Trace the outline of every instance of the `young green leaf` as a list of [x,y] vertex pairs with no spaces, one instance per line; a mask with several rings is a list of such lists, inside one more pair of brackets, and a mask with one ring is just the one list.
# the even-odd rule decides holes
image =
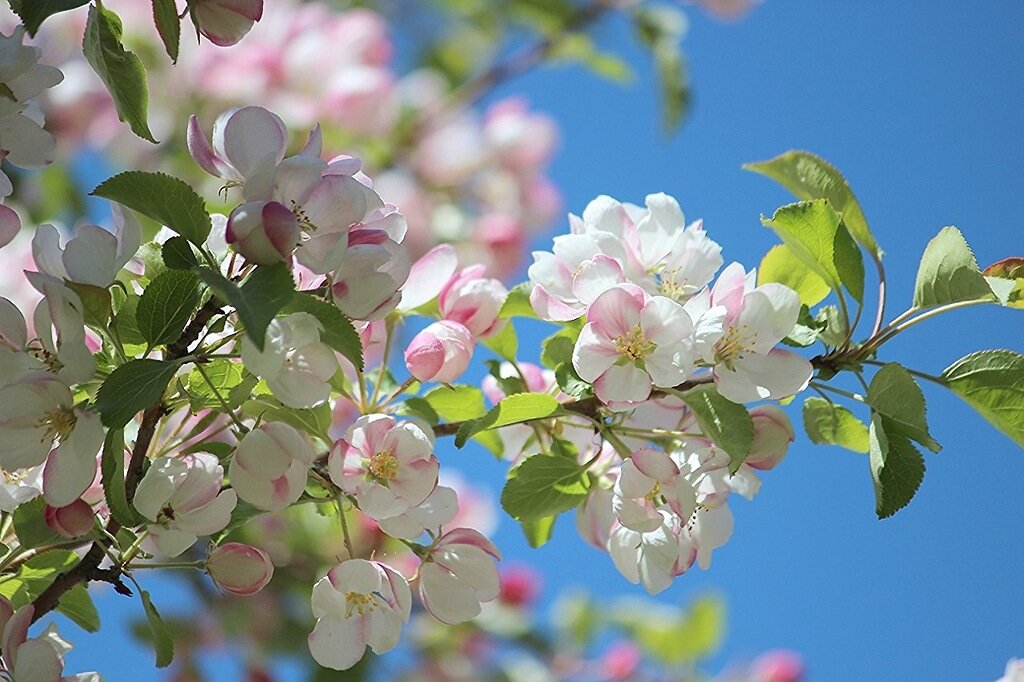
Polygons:
[[142,590],[140,594],[154,643],[156,658],[156,664],[158,668],[164,668],[172,662],[174,655],[174,644],[169,629],[152,602],[148,591]]
[[[84,55],[89,64],[105,84],[112,97],[120,120],[128,123],[134,133],[142,139],[156,143],[147,123],[148,93],[145,68],[141,60],[132,52],[125,50],[121,42],[122,34],[122,22],[116,14],[108,10],[98,1],[89,8],[83,44]],[[23,0],[27,2],[34,2],[37,0]]]
[[880,259],[883,253],[871,233],[862,210],[847,181],[838,170],[822,158],[805,151],[791,150],[767,161],[745,164],[743,168],[766,176],[775,180],[801,200],[827,199],[834,209],[840,213],[843,221],[853,238],[870,253]]
[[332,418],[330,406],[326,403],[313,408],[300,409],[285,406],[272,396],[263,394],[246,401],[241,407],[243,416],[252,419],[261,419],[265,421],[279,421],[284,422],[297,429],[315,436],[328,443],[333,442],[329,435]]
[[854,452],[865,453],[869,450],[868,428],[846,408],[821,398],[811,397],[805,400],[803,408],[803,418],[806,431],[811,441],[818,444],[838,445]]
[[533,287],[529,282],[525,282],[513,287],[510,291],[499,313],[499,319],[508,319],[514,317],[524,317],[536,319],[537,316],[530,302],[530,293]]
[[482,417],[465,423],[456,435],[455,445],[461,449],[469,438],[482,431],[494,429],[513,424],[557,416],[564,413],[558,401],[551,395],[539,393],[520,393],[505,397],[499,404]]
[[64,541],[65,539],[47,525],[45,521],[45,510],[46,504],[41,496],[16,506],[13,515],[13,525],[18,541],[23,548],[35,548]]
[[284,313],[305,312],[315,316],[323,327],[321,341],[340,353],[360,371],[364,368],[362,343],[350,319],[336,306],[309,293],[297,292],[283,309]]
[[701,429],[713,442],[730,456],[730,472],[737,471],[750,452],[754,436],[754,425],[749,413],[744,407],[721,396],[712,385],[702,385],[694,388],[680,395],[693,412]]
[[1018,308],[1024,308],[1024,257],[1010,257],[997,262],[985,268],[982,273],[1003,306]]
[[243,383],[244,369],[242,363],[224,359],[215,359],[202,366],[202,373],[198,368],[190,371],[187,381],[187,389],[192,411],[197,412],[203,409],[223,409],[222,397],[230,409],[236,409],[249,396],[234,394],[231,390]]
[[442,386],[434,389],[425,394],[423,398],[433,411],[441,418],[450,422],[458,422],[476,419],[483,416],[487,413],[482,392],[478,388],[467,386],[454,386],[448,387]]
[[101,463],[101,478],[106,502],[113,518],[125,527],[132,527],[144,522],[143,518],[127,500],[124,475],[125,467],[125,450],[123,428],[111,428],[107,432],[103,447]]
[[152,0],[154,21],[155,25],[163,43],[166,51],[172,62],[176,62],[178,58],[180,38],[180,19],[178,15],[175,0]]
[[579,399],[591,396],[593,392],[591,385],[586,382],[579,376],[571,362],[566,362],[558,366],[555,371],[556,382],[560,388],[565,394],[573,397]]
[[1024,447],[1024,355],[1008,350],[987,350],[970,354],[956,361],[945,370],[942,375],[950,389],[982,415],[988,421],[1018,444]]
[[104,329],[108,326],[112,309],[112,298],[108,289],[91,285],[65,281],[65,285],[77,294],[83,305],[83,318],[85,323],[91,327]]
[[874,414],[869,430],[869,459],[876,499],[876,513],[879,519],[887,518],[906,506],[916,493],[923,479],[925,468],[924,459],[900,427],[879,414]]
[[863,300],[864,278],[863,260],[860,251],[842,222],[840,216],[825,199],[792,203],[777,209],[771,219],[762,216],[761,222],[775,232],[789,249],[792,255],[835,290],[839,290],[840,285],[844,286],[859,303]]
[[206,267],[200,267],[196,271],[202,281],[223,301],[235,308],[248,336],[257,348],[263,351],[267,327],[273,318],[287,305],[295,300],[292,275],[287,265],[282,263],[274,265],[258,266],[240,288],[218,272]]
[[580,465],[575,459],[556,455],[536,454],[525,459],[510,471],[501,495],[502,508],[516,520],[540,520],[576,507],[585,500],[590,484],[586,472],[586,467]]
[[520,525],[530,547],[535,549],[541,547],[551,539],[557,515],[553,515],[537,519],[521,520]]
[[100,412],[103,424],[109,428],[120,428],[127,424],[137,413],[159,402],[170,380],[177,370],[180,363],[150,359],[136,359],[118,367],[106,379],[100,387],[96,397],[95,407]]
[[55,14],[80,7],[87,4],[90,0],[10,0],[11,9],[20,17],[29,35],[35,36],[40,26],[46,19]]
[[576,338],[578,334],[572,330],[565,329],[560,331],[544,340],[542,344],[541,362],[552,370],[565,363],[571,363]]
[[919,386],[910,373],[897,363],[888,363],[877,372],[870,383],[866,399],[873,409],[888,419],[889,423],[886,431],[891,433],[897,430],[903,435],[919,443],[933,452],[939,452],[942,448],[929,434],[926,419],[926,408],[924,396]]
[[88,591],[84,585],[78,583],[60,598],[56,610],[66,616],[84,630],[88,632],[97,632],[100,627],[100,618],[97,610]]
[[514,326],[507,322],[502,330],[492,336],[481,340],[482,344],[503,359],[512,362],[516,362],[518,355],[518,340]]
[[997,300],[991,288],[980,271],[974,255],[963,236],[957,228],[949,226],[944,228],[928,243],[921,260],[916,280],[913,302],[914,307],[922,308],[962,301],[985,300]]
[[796,291],[802,304],[811,307],[822,301],[831,291],[829,284],[797,258],[786,244],[780,244],[771,248],[762,259],[757,273],[758,285],[773,282],[782,284]]
[[135,318],[138,328],[147,342],[153,346],[158,346],[174,342],[180,337],[189,319],[199,306],[199,280],[193,272],[182,270],[167,270],[155,279],[145,288],[137,305]]
[[97,186],[91,194],[117,202],[142,214],[167,227],[197,246],[202,246],[210,232],[212,223],[202,198],[184,181],[166,174],[157,172],[127,171],[112,177]]

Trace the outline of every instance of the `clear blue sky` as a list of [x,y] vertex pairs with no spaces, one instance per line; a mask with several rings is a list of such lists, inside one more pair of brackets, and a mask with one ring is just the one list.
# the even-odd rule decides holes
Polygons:
[[[725,248],[726,259],[754,266],[773,240],[757,218],[791,199],[770,181],[739,169],[742,162],[765,159],[790,148],[808,149],[826,157],[846,173],[887,256],[892,316],[908,306],[918,259],[927,241],[945,224],[959,225],[983,265],[1008,255],[1024,255],[1019,209],[1024,177],[1024,5],[1010,1],[932,2],[769,0],[741,24],[720,24],[694,12],[685,44],[697,93],[693,116],[677,137],[659,136],[656,100],[643,55],[633,48],[625,27],[611,24],[602,30],[637,65],[641,78],[629,88],[598,81],[573,69],[543,71],[519,80],[498,94],[522,92],[561,122],[564,140],[552,173],[573,212],[600,192],[639,203],[648,192],[665,191],[678,197],[690,219],[703,217],[708,230]],[[876,521],[866,458],[835,448],[814,447],[801,437],[781,467],[766,475],[761,493],[753,502],[732,501],[737,529],[708,572],[692,569],[659,598],[679,605],[710,589],[726,596],[730,631],[716,665],[781,646],[804,654],[812,681],[917,680],[991,681],[1000,676],[1007,659],[1024,653],[1024,453],[947,392],[925,385],[933,434],[946,449],[928,457],[926,480],[912,505],[887,521]],[[973,349],[1006,347],[1024,353],[1024,320],[1019,312],[977,308],[910,332],[886,348],[888,357],[932,373]],[[496,539],[507,557],[531,562],[545,574],[545,599],[572,585],[604,594],[642,594],[619,577],[608,558],[581,542],[565,517],[548,547],[529,551],[512,521],[503,521]],[[98,601],[108,624],[101,636],[67,630],[76,645],[71,672],[97,662],[109,681],[133,680],[151,664],[150,654],[114,636],[119,615],[138,614],[137,603],[108,596]],[[443,465],[460,464],[471,477],[498,485],[504,470],[483,452],[457,454],[442,450]]]

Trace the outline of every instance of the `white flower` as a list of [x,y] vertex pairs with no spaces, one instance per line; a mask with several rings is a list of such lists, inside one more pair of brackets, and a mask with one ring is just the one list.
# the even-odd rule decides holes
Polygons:
[[454,520],[459,510],[459,502],[455,489],[439,484],[423,502],[396,516],[378,520],[379,527],[388,535],[395,538],[414,540],[427,531],[438,531],[443,526]]
[[314,585],[311,598],[313,614],[317,621],[307,640],[313,658],[322,666],[337,670],[344,670],[352,667],[361,659],[368,645],[377,655],[391,650],[398,644],[402,624],[408,621],[411,610],[411,593],[406,579],[387,565],[376,561],[353,559],[341,563],[332,569]]
[[641,584],[652,595],[661,592],[669,586],[674,577],[683,573],[692,563],[696,552],[690,539],[683,531],[679,517],[667,510],[658,510],[663,522],[654,530],[649,532],[639,532],[618,524],[613,525],[608,542],[608,549],[616,567],[625,578],[634,584]]
[[249,338],[243,339],[241,346],[241,357],[247,368],[265,380],[273,393],[282,403],[290,407],[301,408],[313,407],[327,400],[331,390],[329,382],[338,369],[337,359],[330,347],[319,341],[323,326],[313,315],[299,312],[272,320],[266,330],[264,348],[261,352]]
[[117,274],[139,249],[141,241],[140,227],[130,212],[114,206],[115,229],[114,233],[95,225],[80,225],[75,229],[72,237],[62,246],[58,229],[52,225],[45,224],[38,227],[33,238],[32,247],[35,262],[40,271],[55,278],[105,288],[113,282]]
[[614,487],[613,508],[620,523],[627,528],[642,532],[652,532],[664,522],[658,510],[667,507],[672,513],[687,520],[696,508],[696,497],[692,486],[681,474],[679,468],[666,453],[644,447],[634,452],[622,465]]
[[15,611],[8,600],[0,597],[0,622],[2,654],[0,661],[0,677],[18,682],[102,682],[101,676],[96,672],[82,673],[72,676],[63,676],[64,657],[74,647],[57,633],[56,626],[52,623],[40,636],[29,639],[28,632],[34,613],[34,607],[30,604],[22,607]]
[[229,475],[232,487],[240,498],[261,509],[279,512],[297,500],[305,488],[308,471],[315,457],[315,452],[307,436],[287,424],[279,422],[267,422],[246,434],[238,444],[229,468]]
[[480,614],[482,602],[495,600],[499,594],[499,577],[495,561],[502,558],[494,544],[477,531],[464,528],[458,528],[445,533],[433,547],[419,570],[419,594],[426,609],[438,620],[447,624],[455,624],[467,621]]

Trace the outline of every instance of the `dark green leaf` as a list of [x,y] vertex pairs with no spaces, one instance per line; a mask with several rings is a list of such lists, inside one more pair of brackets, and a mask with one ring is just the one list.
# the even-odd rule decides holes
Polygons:
[[107,431],[102,453],[101,471],[104,496],[113,518],[125,527],[133,527],[143,522],[143,517],[135,511],[134,507],[127,501],[124,476],[125,464],[125,454],[123,430],[119,428],[112,428]]
[[1018,444],[1024,447],[1024,355],[1008,350],[987,350],[970,354],[956,361],[944,371],[942,375],[950,389],[975,409],[988,421]]
[[100,618],[97,610],[88,591],[84,585],[78,584],[73,587],[61,597],[58,603],[57,610],[88,632],[97,632],[100,627]]
[[871,380],[867,396],[867,401],[873,409],[887,418],[891,423],[886,431],[891,433],[897,427],[903,435],[919,443],[933,452],[941,451],[941,447],[929,434],[926,419],[926,409],[924,396],[918,384],[906,369],[896,363],[889,363],[880,369]]
[[400,413],[421,419],[432,425],[436,425],[442,421],[441,417],[431,406],[427,401],[419,397],[411,397],[399,404],[398,409]]
[[541,362],[552,370],[565,363],[571,363],[575,342],[578,335],[571,330],[563,330],[545,339],[542,345]]
[[556,380],[558,385],[564,393],[577,399],[585,398],[593,394],[592,387],[579,376],[571,362],[567,362],[558,366],[555,371]]
[[899,426],[879,414],[874,414],[869,430],[870,464],[876,499],[876,514],[880,519],[889,517],[907,505],[916,493],[923,479],[925,468],[924,459]]
[[136,323],[144,338],[153,346],[163,345],[176,341],[181,335],[189,319],[199,306],[199,280],[192,272],[183,270],[168,270],[157,277],[144,289],[136,309]]
[[167,227],[197,246],[202,246],[210,232],[212,223],[202,198],[184,181],[166,174],[157,172],[127,171],[106,180],[93,190],[93,195],[115,201],[144,215]]
[[586,473],[586,467],[580,465],[575,459],[554,455],[539,454],[528,457],[510,471],[501,495],[502,508],[516,520],[540,520],[576,507],[586,499],[590,483]]
[[[128,123],[134,133],[145,140],[156,143],[147,124],[148,96],[145,67],[141,61],[134,53],[125,50],[121,42],[122,34],[122,22],[116,14],[104,8],[98,2],[90,7],[84,36],[83,49],[86,60],[105,84],[112,97],[120,120]],[[26,0],[33,3],[37,0]]]
[[11,8],[21,19],[26,29],[30,35],[34,36],[45,19],[57,13],[77,8],[87,4],[90,0],[10,0]]
[[111,293],[108,289],[91,285],[66,281],[65,285],[77,294],[84,305],[82,310],[84,322],[91,327],[104,329],[108,326],[112,309]]
[[858,453],[866,453],[869,449],[868,428],[846,408],[821,398],[811,397],[805,400],[803,408],[803,418],[806,431],[811,441],[817,444],[837,445]]
[[[162,259],[167,268],[178,270],[190,270],[196,267],[198,264],[197,258],[189,241],[184,237],[180,236],[176,236],[169,239],[162,245],[161,250]],[[151,275],[149,279],[154,279]]]
[[244,417],[253,419],[260,418],[264,421],[279,421],[287,423],[297,429],[318,437],[328,443],[333,442],[328,435],[332,421],[331,407],[325,403],[314,408],[302,409],[286,407],[270,395],[260,395],[242,404],[242,410]]
[[974,255],[963,236],[956,227],[944,227],[928,244],[922,257],[917,275],[913,303],[917,309],[961,301],[996,300],[996,296],[980,271]]
[[200,278],[223,301],[234,307],[250,339],[259,350],[263,351],[267,326],[284,307],[294,300],[294,284],[290,270],[284,263],[268,266],[259,266],[240,287],[210,268],[202,267],[196,270]]
[[109,428],[120,428],[129,422],[137,413],[159,403],[170,380],[178,369],[179,363],[149,359],[137,359],[130,361],[114,370],[103,383],[97,393],[95,407],[100,412],[103,424]]
[[174,655],[174,643],[166,624],[153,604],[148,591],[142,590],[140,594],[151,631],[156,653],[156,664],[158,668],[164,668],[172,662]]
[[323,327],[320,340],[343,355],[361,372],[364,367],[362,354],[363,348],[360,338],[349,318],[334,305],[307,293],[296,292],[283,310],[285,313],[306,312],[316,317]]
[[503,426],[550,417],[558,416],[564,412],[556,399],[552,395],[537,393],[521,393],[505,397],[501,402],[481,418],[465,423],[456,435],[455,442],[456,446],[461,448],[469,438],[482,431],[499,428]]
[[177,11],[175,0],[153,0],[153,10],[154,22],[168,55],[173,62],[177,61],[179,52],[180,34],[180,21]]
[[730,456],[730,471],[737,471],[750,452],[754,436],[754,426],[752,418],[744,407],[721,396],[712,385],[702,385],[691,389],[680,395],[693,412],[703,433]]

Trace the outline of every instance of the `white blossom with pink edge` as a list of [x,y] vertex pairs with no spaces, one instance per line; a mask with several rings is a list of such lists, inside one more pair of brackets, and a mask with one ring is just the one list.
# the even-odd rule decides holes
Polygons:
[[370,414],[359,418],[348,430],[344,439],[338,440],[331,449],[328,460],[329,474],[332,481],[348,494],[354,496],[361,511],[377,520],[386,519],[400,514],[422,503],[437,485],[439,464],[433,453],[434,442],[432,434],[409,421],[399,423],[394,417],[382,414]]
[[64,657],[72,649],[72,645],[58,635],[55,624],[51,624],[40,636],[29,639],[28,633],[34,614],[34,607],[30,604],[15,610],[7,599],[0,598],[0,629],[2,633],[2,656],[0,660],[0,675],[12,680],[30,682],[102,682],[101,676],[93,671],[70,676],[63,676]]
[[241,499],[260,509],[279,512],[298,500],[305,488],[308,472],[316,455],[308,436],[287,424],[280,422],[266,422],[246,434],[237,445],[228,472],[232,487]]
[[402,297],[401,289],[410,274],[411,266],[409,254],[401,242],[405,233],[405,221],[393,207],[386,206],[370,213],[363,224],[348,233],[347,249],[336,267],[331,288],[334,303],[349,317],[360,320],[381,319],[397,307]]
[[284,158],[288,140],[287,128],[278,116],[261,107],[247,106],[226,111],[217,118],[213,126],[212,147],[195,115],[190,117],[187,132],[187,145],[190,153],[198,165],[212,175],[243,186],[243,194],[247,200],[259,200],[267,197],[248,195],[245,186],[248,180],[259,175],[272,175],[276,167]]
[[759,470],[769,470],[778,465],[785,456],[789,446],[795,439],[794,427],[785,412],[775,405],[759,405],[749,411],[754,424],[754,437],[749,456],[744,460],[744,464]]
[[289,260],[300,241],[300,231],[298,222],[293,212],[279,202],[264,202],[248,202],[237,207],[230,214],[226,228],[226,241],[248,261],[256,264],[267,265]]
[[274,395],[285,405],[296,408],[307,408],[323,403],[329,398],[331,389],[329,382],[338,369],[337,359],[330,347],[320,341],[320,336],[323,330],[322,324],[312,315],[300,312],[277,318],[271,321],[266,330],[264,348],[261,352],[248,338],[242,339],[240,353],[243,362],[248,369],[264,379]]
[[418,380],[426,382],[449,383],[454,381],[465,372],[471,359],[475,345],[472,333],[462,324],[448,320],[442,320],[433,323],[416,335],[410,342],[404,353],[404,357],[407,369]]
[[662,522],[655,530],[648,532],[635,531],[616,522],[611,529],[607,547],[615,566],[626,579],[634,584],[641,584],[649,594],[658,594],[670,585],[674,577],[683,574],[692,564],[697,552],[691,539],[686,533],[678,516],[667,510],[658,510]]
[[378,525],[388,536],[413,541],[427,531],[439,532],[442,526],[446,525],[456,518],[459,508],[459,502],[455,489],[439,484],[423,502],[396,516],[379,520]]
[[1004,676],[995,682],[1024,682],[1024,659],[1017,659],[1015,658],[1008,661],[1005,669]]
[[141,245],[141,231],[138,223],[130,212],[116,206],[113,210],[115,231],[113,233],[97,225],[81,225],[75,228],[73,236],[61,245],[60,234],[55,226],[48,224],[40,225],[34,234],[32,247],[35,262],[40,271],[54,278],[105,288],[113,282],[117,274],[136,253]]
[[39,496],[42,492],[42,484],[43,464],[38,466],[25,469],[5,470],[0,471],[0,511],[9,513],[14,511],[18,506]]
[[95,362],[92,352],[87,345],[83,317],[84,306],[79,296],[58,279],[35,272],[26,272],[25,275],[30,282],[45,297],[37,304],[33,317],[34,328],[37,335],[38,347],[33,344],[26,346],[26,350],[43,364],[45,368],[66,383],[70,385],[87,381],[93,377]]
[[775,348],[795,327],[800,308],[800,301],[795,291],[781,284],[770,283],[755,287],[756,272],[745,273],[741,264],[733,263],[723,271],[712,289],[704,291],[686,302],[685,307],[695,324],[694,344],[704,362],[712,365],[716,389],[725,397],[738,403],[767,399],[778,399],[793,395],[805,389],[811,377],[813,369],[809,361],[791,351]]
[[628,284],[618,286],[600,295],[588,309],[586,324],[577,340],[573,351],[572,362],[580,377],[593,385],[598,398],[613,407],[645,400],[650,396],[652,386],[671,387],[682,383],[694,369],[695,352],[691,339],[693,328],[688,314],[677,302],[662,296],[649,297],[640,287]]
[[343,562],[333,568],[313,586],[311,600],[313,615],[318,620],[308,639],[309,649],[314,659],[322,666],[337,670],[345,670],[355,665],[363,656],[367,645],[378,655],[387,652],[398,644],[402,625],[408,621],[411,611],[411,593],[406,579],[389,566],[380,562],[360,559],[353,559]]
[[449,244],[441,244],[431,249],[412,264],[409,275],[402,289],[402,296],[397,308],[401,313],[408,313],[434,300],[439,294],[458,269],[459,257],[454,247]]
[[618,520],[623,526],[639,532],[652,532],[664,522],[658,510],[665,507],[681,518],[688,519],[696,509],[696,496],[690,482],[682,476],[679,468],[666,453],[648,448],[635,451],[622,465],[615,484],[612,505]]
[[499,280],[482,277],[487,269],[482,265],[474,265],[464,269],[456,275],[445,285],[438,298],[439,307],[442,318],[460,323],[466,327],[475,338],[484,338],[495,334],[503,329],[507,321],[499,319],[498,315],[508,295],[506,287]]
[[193,0],[189,7],[200,33],[216,45],[224,47],[234,45],[242,39],[262,17],[263,9],[263,0]]
[[481,602],[491,602],[498,597],[500,584],[496,561],[501,559],[500,553],[493,543],[477,531],[464,528],[456,528],[444,534],[433,546],[419,570],[419,595],[425,607],[431,615],[441,622],[452,625],[468,621],[481,613]]
[[148,536],[144,544],[151,550],[170,557],[177,556],[193,545],[199,536],[206,536],[222,530],[228,523],[237,502],[237,495],[232,489],[222,490],[223,469],[215,456],[205,453],[195,453],[179,457],[160,457],[154,461],[139,485],[133,502],[136,509],[150,522],[147,526]]

